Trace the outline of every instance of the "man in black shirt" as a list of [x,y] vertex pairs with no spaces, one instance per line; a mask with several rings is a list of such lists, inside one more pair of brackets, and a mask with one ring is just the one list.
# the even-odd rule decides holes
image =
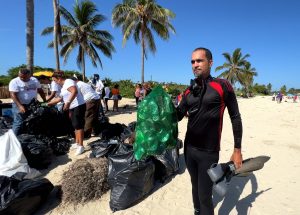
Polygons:
[[193,51],[191,63],[195,79],[191,81],[190,87],[185,91],[180,104],[177,108],[178,119],[181,120],[184,116],[188,116],[188,122],[186,135],[184,144],[185,150],[185,157],[187,168],[191,177],[193,201],[195,211],[195,215],[204,214],[210,215],[214,214],[214,210],[212,200],[212,188],[213,184],[208,175],[207,171],[213,163],[217,163],[219,159],[220,144],[223,120],[223,114],[226,107],[227,107],[231,119],[234,138],[234,149],[231,158],[237,168],[241,167],[242,161],[241,145],[242,135],[242,124],[236,97],[233,89],[230,83],[226,80],[214,78],[209,74],[213,63],[211,51],[205,48],[198,48]]

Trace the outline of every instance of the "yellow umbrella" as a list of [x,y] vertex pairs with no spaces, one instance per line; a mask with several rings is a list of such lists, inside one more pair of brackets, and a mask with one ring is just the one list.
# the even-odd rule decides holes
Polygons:
[[52,77],[53,73],[52,71],[41,71],[33,73],[33,76],[38,77],[43,75],[47,77]]

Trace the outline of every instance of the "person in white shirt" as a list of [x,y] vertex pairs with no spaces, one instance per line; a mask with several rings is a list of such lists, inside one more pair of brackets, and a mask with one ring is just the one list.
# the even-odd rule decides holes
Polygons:
[[18,77],[15,78],[10,81],[9,86],[10,95],[13,101],[12,107],[12,111],[14,116],[14,119],[12,128],[16,136],[20,133],[21,127],[24,120],[28,115],[27,107],[32,100],[33,99],[37,99],[37,93],[40,93],[39,94],[43,100],[44,101],[46,101],[45,95],[38,80],[35,78],[31,76],[31,74],[30,70],[24,68],[19,70]]
[[54,105],[63,100],[64,102],[63,111],[69,111],[70,118],[73,126],[75,130],[75,143],[71,147],[77,149],[75,154],[78,155],[82,154],[84,152],[84,148],[83,144],[84,134],[85,116],[86,106],[84,98],[82,94],[73,80],[65,78],[64,73],[60,71],[53,72],[52,80],[56,83],[63,87],[61,89],[60,97],[55,98],[48,102],[48,105]]
[[[59,97],[61,89],[61,86],[56,83],[52,80],[51,82],[49,79],[50,78],[43,75],[38,77],[37,77],[40,83],[42,84],[46,84],[50,86],[50,92],[51,92],[49,96],[46,96],[46,102],[52,101],[51,100],[55,97]],[[63,102],[60,102],[56,104],[56,108],[61,112],[63,107]]]
[[103,110],[103,106],[101,100],[104,96],[105,95],[102,95],[104,87],[104,85],[100,78],[99,74],[94,74],[93,79],[89,81],[89,82],[95,90],[96,92],[100,97],[99,103],[100,101],[99,107],[99,111],[102,115],[103,116],[105,115]]
[[108,84],[105,84],[104,93],[105,91],[104,100],[105,108],[105,112],[109,111],[108,108],[108,101],[110,98],[110,88],[106,85]]
[[85,120],[84,133],[84,137],[89,138],[87,137],[91,137],[92,132],[96,125],[97,125],[99,113],[100,97],[92,87],[91,85],[82,81],[81,77],[76,78],[76,77],[71,78],[76,82],[78,88],[82,94],[86,103]]

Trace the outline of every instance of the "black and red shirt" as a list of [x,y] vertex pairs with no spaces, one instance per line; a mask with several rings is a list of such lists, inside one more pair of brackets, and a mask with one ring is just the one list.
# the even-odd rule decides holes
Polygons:
[[241,148],[242,132],[242,124],[237,101],[234,91],[231,85],[227,80],[210,77],[204,80],[196,79],[191,82],[191,86],[185,91],[181,102],[177,109],[178,120],[180,120],[186,115],[188,115],[188,125],[185,140],[185,146],[192,146],[205,151],[220,151],[220,146],[221,136],[223,121],[223,114],[226,107],[227,107],[232,123],[234,139],[234,148]]

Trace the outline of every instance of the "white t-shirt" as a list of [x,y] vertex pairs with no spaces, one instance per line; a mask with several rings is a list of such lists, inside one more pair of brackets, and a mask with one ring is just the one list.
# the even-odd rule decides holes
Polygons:
[[79,106],[80,105],[84,104],[85,102],[82,94],[78,88],[76,84],[73,80],[69,79],[66,79],[63,86],[62,85],[60,96],[62,97],[64,102],[69,101],[69,100],[71,93],[68,89],[69,88],[73,86],[75,86],[76,87],[78,92],[77,95],[71,103],[70,105],[70,109],[72,109]]
[[78,87],[84,98],[85,102],[87,102],[93,99],[100,99],[100,97],[95,91],[92,87],[92,86],[82,81],[78,81],[77,84]]
[[50,90],[53,92],[56,92],[56,96],[60,95],[61,89],[62,87],[58,84],[56,82],[52,81],[51,84]]
[[103,82],[99,79],[100,80],[97,80],[95,88],[96,93],[100,95],[102,95],[102,91],[104,87],[104,86]]
[[109,97],[110,91],[109,87],[105,87],[104,90],[105,90],[105,94],[104,98],[111,98]]
[[29,104],[32,99],[35,98],[36,100],[37,96],[37,89],[41,88],[41,85],[39,81],[34,77],[30,77],[29,81],[27,82],[22,81],[19,77],[15,77],[17,78],[12,79],[9,84],[9,91],[12,92],[16,92],[18,93],[17,96],[21,104]]

